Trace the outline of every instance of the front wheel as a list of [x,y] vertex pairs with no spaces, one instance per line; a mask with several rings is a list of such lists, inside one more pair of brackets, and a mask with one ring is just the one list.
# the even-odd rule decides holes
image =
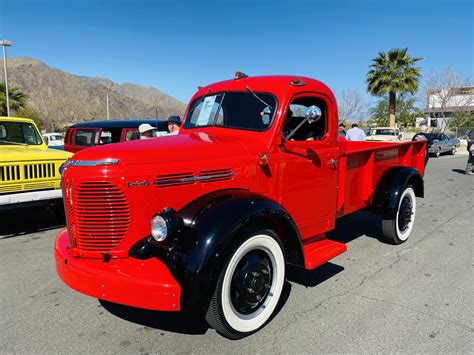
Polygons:
[[407,186],[404,190],[400,198],[395,216],[385,217],[384,215],[382,222],[383,238],[385,242],[392,244],[400,244],[406,241],[409,237],[412,231],[414,224],[416,212],[416,197],[412,186]]
[[450,152],[451,155],[455,155],[456,153],[456,146],[453,146]]
[[207,322],[220,334],[231,339],[239,339],[251,334],[261,328],[270,319],[274,312],[281,296],[285,278],[285,260],[281,245],[276,234],[271,230],[263,229],[249,235],[236,249],[230,257],[220,275],[206,315]]
[[435,153],[435,157],[438,158],[440,157],[441,153],[441,149],[442,148],[438,147]]

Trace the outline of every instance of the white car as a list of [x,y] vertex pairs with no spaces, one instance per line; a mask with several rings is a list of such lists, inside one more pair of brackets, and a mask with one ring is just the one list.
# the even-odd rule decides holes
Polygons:
[[48,147],[51,147],[64,146],[64,136],[62,133],[58,133],[55,132],[51,133],[45,133],[44,132],[43,137]]
[[366,140],[369,141],[383,141],[396,142],[400,142],[402,136],[400,130],[396,128],[386,127],[379,127],[377,128],[373,128],[371,131],[369,136],[367,136]]

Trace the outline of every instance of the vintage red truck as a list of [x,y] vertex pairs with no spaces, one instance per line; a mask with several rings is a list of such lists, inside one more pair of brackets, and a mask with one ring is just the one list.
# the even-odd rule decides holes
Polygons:
[[68,227],[58,234],[55,244],[56,267],[60,278],[73,289],[96,298],[120,304],[154,310],[177,311],[190,307],[200,310],[210,326],[228,338],[237,339],[257,331],[272,317],[281,296],[287,264],[292,264],[305,269],[314,269],[345,251],[345,244],[327,239],[325,233],[335,228],[336,219],[362,209],[368,209],[382,216],[383,241],[394,244],[405,242],[412,232],[416,209],[416,197],[423,197],[425,141],[399,143],[338,141],[338,118],[336,100],[329,88],[319,81],[307,77],[275,76],[250,77],[238,72],[235,78],[200,88],[191,100],[178,135],[91,148],[79,152],[63,166],[63,191]]

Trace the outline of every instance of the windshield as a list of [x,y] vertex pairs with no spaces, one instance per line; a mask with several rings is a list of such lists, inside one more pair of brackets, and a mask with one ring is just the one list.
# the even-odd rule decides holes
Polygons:
[[[263,131],[270,127],[276,110],[276,100],[272,95],[261,93],[257,93],[258,98],[249,92],[227,92],[201,97],[195,100],[191,105],[185,121],[184,128],[191,128],[215,126],[259,131]],[[269,108],[266,104],[270,105]]]
[[372,135],[396,135],[396,134],[395,130],[391,129],[377,129],[372,132]]
[[36,128],[32,123],[22,122],[0,122],[0,144],[5,145],[42,145],[42,140]]

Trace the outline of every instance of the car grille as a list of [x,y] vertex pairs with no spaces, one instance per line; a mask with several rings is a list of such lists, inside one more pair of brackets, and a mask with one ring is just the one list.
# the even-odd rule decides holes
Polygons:
[[44,163],[40,164],[11,165],[0,166],[0,182],[14,182],[22,180],[50,179],[56,177],[56,171],[54,163]]
[[66,201],[66,209],[68,213],[73,215],[73,222],[69,225],[72,245],[75,249],[76,248],[88,251],[107,252],[117,246],[123,239],[128,231],[131,220],[131,215],[129,206],[126,198],[120,188],[109,182],[80,182],[76,188],[71,210],[68,201]]

